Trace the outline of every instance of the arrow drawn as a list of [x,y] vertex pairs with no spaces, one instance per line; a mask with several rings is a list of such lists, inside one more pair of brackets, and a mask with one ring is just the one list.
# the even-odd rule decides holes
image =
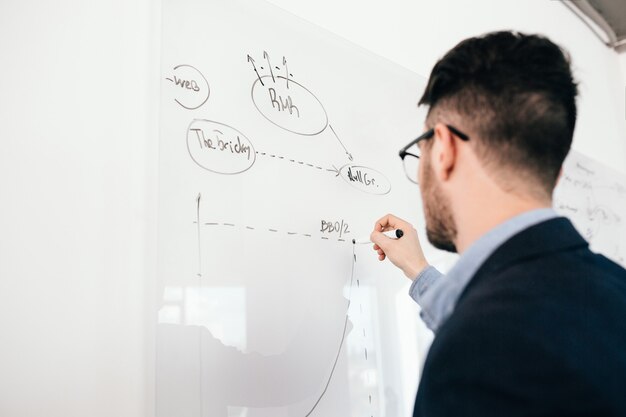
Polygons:
[[264,87],[264,84],[256,68],[254,59],[249,55],[247,55],[247,61],[252,63],[254,70],[259,80]]
[[286,57],[284,55],[283,58],[283,64],[285,68],[287,89],[289,89],[289,73],[287,65]]
[[270,71],[270,73],[272,77],[274,83],[276,82],[275,79],[271,65],[269,58],[269,56],[267,52],[265,50],[263,54],[264,59],[266,59],[267,60]]
[[337,175],[334,176],[336,177],[340,175],[340,169],[339,169],[334,165],[332,165],[333,169],[326,169],[327,172],[333,172]]
[[328,126],[331,130],[334,135],[344,150],[347,156],[350,161],[353,161],[353,157],[351,153],[350,153],[342,142],[339,138],[332,126],[332,125],[329,124]]
[[335,178],[341,174],[341,168],[338,168],[334,165],[332,165],[332,170],[331,168],[327,168],[304,161],[296,159],[292,159],[281,155],[271,154],[264,152],[260,151],[256,151],[256,155],[263,157],[282,160],[298,166],[307,167],[317,170],[322,171],[331,172],[335,173]]

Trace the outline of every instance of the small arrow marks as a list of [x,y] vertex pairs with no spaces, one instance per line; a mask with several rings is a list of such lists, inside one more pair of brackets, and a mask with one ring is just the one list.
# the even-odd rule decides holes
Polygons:
[[265,59],[267,60],[271,76],[274,83],[276,82],[273,72],[271,64],[269,57],[269,55],[265,50],[263,53],[264,60]]
[[254,59],[248,54],[247,57],[247,61],[252,63],[253,68],[259,80],[264,87],[264,84],[256,68]]

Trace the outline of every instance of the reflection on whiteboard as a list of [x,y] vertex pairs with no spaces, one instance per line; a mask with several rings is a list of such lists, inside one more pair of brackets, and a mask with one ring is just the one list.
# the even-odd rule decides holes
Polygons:
[[554,206],[557,212],[570,218],[580,233],[589,241],[591,248],[625,267],[626,266],[626,176],[572,150],[565,162],[562,176],[554,194]]

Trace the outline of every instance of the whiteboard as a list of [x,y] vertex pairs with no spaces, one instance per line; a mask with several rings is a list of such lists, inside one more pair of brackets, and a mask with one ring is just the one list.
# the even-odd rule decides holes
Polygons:
[[553,199],[555,211],[571,219],[576,228],[590,244],[591,249],[596,252],[601,253],[626,268],[626,200],[626,176],[598,162],[575,151],[571,151],[566,160],[563,167],[563,173],[555,190]]
[[[377,218],[391,211],[423,229],[418,187],[406,179],[397,151],[421,132],[425,114],[416,105],[426,81],[418,75],[375,56],[277,8],[258,1],[183,1],[163,2],[159,186],[159,307],[157,333],[156,406],[157,416],[381,416],[411,416],[421,365],[432,336],[419,319],[417,305],[407,296],[409,281],[388,262],[380,263],[369,245],[352,245],[352,238],[368,237]],[[436,264],[450,258],[427,246],[426,255]]]
[[[156,416],[411,416],[421,365],[432,337],[418,318],[418,308],[406,294],[409,282],[388,263],[378,263],[369,246],[353,245],[351,239],[368,236],[376,219],[390,211],[424,229],[418,188],[406,179],[396,151],[421,132],[425,114],[415,106],[426,82],[422,77],[367,52],[277,8],[258,1],[164,1],[163,5],[159,186],[159,304],[157,334]],[[573,151],[565,164],[563,177],[555,193],[555,209],[573,220],[595,249],[624,264],[624,178]],[[428,260],[443,270],[456,258],[424,245]]]

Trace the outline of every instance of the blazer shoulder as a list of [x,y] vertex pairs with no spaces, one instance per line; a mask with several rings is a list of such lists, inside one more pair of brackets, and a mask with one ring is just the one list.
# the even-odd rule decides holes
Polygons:
[[483,282],[502,276],[503,271],[512,275],[519,273],[529,276],[548,274],[556,276],[587,276],[608,277],[606,284],[622,287],[626,284],[626,270],[614,262],[601,255],[595,254],[589,250],[588,244],[576,230],[569,220],[565,218],[555,218],[530,227],[512,237],[495,250],[493,254],[485,261],[468,284],[461,295],[459,301]]

